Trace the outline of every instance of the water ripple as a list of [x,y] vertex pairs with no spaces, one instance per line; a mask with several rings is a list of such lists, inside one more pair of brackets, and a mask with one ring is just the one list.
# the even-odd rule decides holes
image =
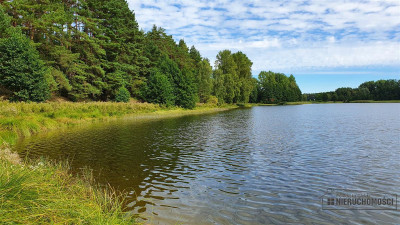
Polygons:
[[272,107],[258,107],[205,116],[192,116],[152,121],[122,121],[65,131],[63,135],[52,133],[36,136],[18,143],[17,150],[23,155],[37,156],[44,155],[56,159],[70,159],[74,169],[90,166],[101,183],[109,183],[114,187],[127,192],[127,209],[133,213],[140,213],[141,217],[155,224],[318,224],[395,224],[400,222],[400,213],[396,211],[322,211],[320,197],[330,188],[343,188],[399,194],[400,161],[400,104],[333,104]]

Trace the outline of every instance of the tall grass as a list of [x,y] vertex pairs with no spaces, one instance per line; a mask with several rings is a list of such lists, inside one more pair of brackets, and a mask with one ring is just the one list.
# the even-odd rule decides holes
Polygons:
[[155,104],[143,103],[128,103],[98,102],[80,103],[64,102],[58,103],[54,102],[46,103],[26,103],[22,102],[16,103],[11,103],[7,101],[0,101],[0,147],[3,142],[14,145],[18,137],[25,137],[38,132],[66,127],[84,123],[102,120],[108,120],[131,115],[136,115],[148,113],[177,115],[188,114],[203,113],[207,111],[217,111],[236,107],[232,105],[226,105],[218,106],[211,104],[198,104],[195,110],[186,110],[178,107],[172,108],[166,108]]
[[0,223],[21,224],[134,224],[134,219],[123,212],[122,203],[122,198],[109,188],[102,188],[96,185],[88,175],[73,178],[68,171],[68,165],[51,163],[45,160],[33,162],[29,161],[23,162],[16,153],[11,152],[7,147],[13,145],[19,137],[26,136],[43,131],[80,124],[86,122],[116,118],[130,114],[153,112],[162,109],[159,105],[132,103],[102,103],[98,102],[88,103],[12,103],[1,100],[0,105]]
[[142,103],[118,103],[102,102],[80,103],[62,102],[64,103],[12,103],[5,101],[0,101],[0,145],[3,142],[13,145],[19,136],[28,136],[37,132],[75,125],[90,121],[105,120],[116,118],[130,114],[147,113],[164,109],[158,105]]
[[0,222],[3,224],[135,224],[134,218],[125,214],[121,206],[122,197],[110,189],[104,189],[94,184],[90,176],[72,177],[68,171],[68,166],[60,163],[58,164],[50,163],[45,160],[32,161],[29,163],[21,163],[17,161],[10,160],[8,150],[2,150],[0,157]]

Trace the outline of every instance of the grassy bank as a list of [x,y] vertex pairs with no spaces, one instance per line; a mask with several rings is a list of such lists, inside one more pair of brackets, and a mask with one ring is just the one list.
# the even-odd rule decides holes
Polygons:
[[135,224],[135,219],[123,212],[122,204],[122,196],[115,194],[109,187],[108,189],[97,187],[89,173],[76,177],[72,177],[68,171],[68,165],[50,163],[45,160],[31,162],[27,163],[21,162],[17,155],[6,149],[0,150],[0,223],[3,224]]
[[0,143],[6,143],[10,145],[14,145],[17,139],[21,137],[25,137],[40,132],[62,128],[71,126],[82,125],[92,122],[108,120],[124,117],[130,117],[146,115],[171,116],[176,116],[192,114],[199,114],[224,110],[237,107],[232,105],[219,106],[203,104],[198,106],[193,110],[187,110],[180,108],[163,108],[158,105],[143,103],[122,103],[102,102],[80,103],[62,102],[64,103],[10,103],[6,101],[0,101]]
[[154,104],[138,103],[112,103],[108,102],[74,103],[69,102],[55,103],[12,103],[5,101],[0,101],[0,223],[10,223],[35,224],[39,223],[74,224],[135,224],[134,218],[127,216],[123,211],[122,197],[116,194],[109,188],[98,187],[94,182],[89,173],[76,177],[71,176],[67,165],[58,163],[52,163],[45,160],[37,161],[22,161],[17,154],[10,151],[9,147],[15,144],[18,138],[29,136],[35,133],[58,129],[64,127],[83,125],[98,121],[102,121],[125,117],[167,117],[215,112],[238,107],[231,105],[219,106],[203,104],[198,106],[193,110],[187,110],[179,108],[164,108]]

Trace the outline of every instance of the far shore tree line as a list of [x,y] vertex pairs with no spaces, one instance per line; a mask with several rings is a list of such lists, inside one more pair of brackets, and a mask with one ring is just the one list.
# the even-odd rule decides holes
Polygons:
[[208,59],[203,57],[194,46],[189,48],[183,39],[176,43],[172,36],[166,34],[165,30],[155,26],[148,32],[141,31],[133,13],[125,0],[67,0],[43,1],[39,4],[34,0],[0,0],[0,95],[7,96],[10,101],[31,101],[42,102],[54,97],[63,97],[72,101],[108,101],[127,102],[132,97],[142,101],[170,106],[175,105],[186,108],[193,108],[197,102],[204,103],[243,103],[252,102],[275,103],[285,101],[300,101],[301,93],[293,76],[288,77],[281,73],[261,72],[258,80],[252,77],[252,62],[244,53],[225,50],[218,52],[213,70]]
[[400,80],[391,79],[387,80],[369,81],[361,84],[358,88],[343,87],[330,92],[312,93],[302,95],[302,101],[314,101],[321,102],[334,101],[334,102],[338,101],[347,102],[361,100],[373,100],[377,101],[386,100],[400,100]]

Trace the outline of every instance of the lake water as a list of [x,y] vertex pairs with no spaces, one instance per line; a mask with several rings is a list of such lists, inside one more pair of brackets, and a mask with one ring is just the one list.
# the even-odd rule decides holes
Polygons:
[[400,211],[386,210],[322,210],[321,197],[330,189],[348,189],[400,195],[400,104],[376,104],[322,104],[287,106],[264,106],[235,110],[214,114],[161,119],[125,120],[39,135],[20,141],[16,148],[22,155],[39,156],[43,155],[53,159],[70,160],[74,170],[84,167],[91,167],[98,181],[128,192],[127,201],[128,212],[138,213],[152,224],[284,224],[292,223],[315,224],[400,224]]

